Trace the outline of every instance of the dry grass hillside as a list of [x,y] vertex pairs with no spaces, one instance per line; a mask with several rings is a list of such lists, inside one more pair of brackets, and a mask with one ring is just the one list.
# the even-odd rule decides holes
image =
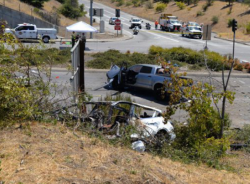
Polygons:
[[205,184],[216,183],[235,184],[242,183],[246,184],[250,183],[250,158],[248,154],[233,153],[224,160],[229,164],[233,164],[236,169],[235,173],[223,170],[216,170],[205,166],[187,165],[178,162],[174,162],[169,159],[161,158],[153,156],[147,153],[138,153],[128,148],[116,147],[97,139],[82,135],[78,132],[79,137],[75,136],[70,130],[61,125],[56,125],[36,123],[31,123],[29,128],[22,128],[18,127],[0,131],[0,158],[1,162],[0,169],[0,182],[11,183],[23,183],[27,184],[36,183],[64,183],[62,184],[71,183],[79,184],[88,183],[121,183],[125,184],[138,183],[165,183],[184,184],[188,183],[193,184],[200,183]]
[[[195,21],[199,23],[208,24],[212,24],[211,20],[213,16],[218,16],[219,22],[213,26],[212,30],[218,34],[223,37],[227,37],[231,39],[233,34],[227,23],[229,18],[235,18],[238,22],[239,31],[237,31],[236,38],[245,41],[250,41],[250,35],[244,34],[245,30],[244,26],[248,23],[250,23],[250,14],[249,7],[241,3],[234,2],[231,13],[229,14],[230,7],[226,6],[229,4],[227,2],[215,1],[212,6],[208,7],[207,11],[201,16],[197,16],[197,12],[202,10],[202,6],[206,4],[206,1],[200,1],[197,6],[191,5],[182,10],[179,9],[176,4],[172,1],[168,4],[164,12],[160,13],[156,13],[154,9],[147,9],[145,5],[139,7],[135,7],[132,5],[129,6],[129,9],[126,5],[120,6],[116,6],[117,3],[111,3],[111,0],[96,0],[100,3],[120,9],[125,12],[144,18],[152,21],[157,20],[162,13],[172,14],[173,15],[178,16],[179,20],[181,20],[185,22],[190,21]],[[154,7],[156,7],[157,3],[154,3]]]

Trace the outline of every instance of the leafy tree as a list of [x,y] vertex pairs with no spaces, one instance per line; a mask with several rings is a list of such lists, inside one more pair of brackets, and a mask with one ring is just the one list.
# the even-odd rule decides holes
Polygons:
[[160,2],[168,4],[170,1],[171,0],[154,0],[155,4],[156,2]]
[[228,5],[231,6],[231,4],[234,4],[232,3],[236,1],[234,0],[226,0],[227,3],[228,1]]
[[65,0],[56,0],[59,2],[63,4],[64,2],[65,4]]
[[[0,70],[0,119],[0,129],[6,127],[10,126],[15,123],[29,120],[38,119],[44,116],[45,113],[51,109],[56,101],[54,98],[56,93],[58,93],[56,85],[51,82],[51,66],[54,61],[54,57],[53,53],[42,58],[38,53],[38,50],[44,45],[31,46],[26,46],[19,42],[11,34],[0,34],[0,51],[1,55],[0,62],[1,67]],[[33,73],[31,70],[31,66],[37,72]],[[3,25],[0,29],[4,29]],[[5,49],[10,48],[12,49]]]
[[73,19],[76,18],[83,16],[84,14],[81,10],[80,8],[77,0],[65,0],[65,2],[61,8],[60,11],[64,16],[68,17]]
[[42,8],[43,7],[43,3],[48,1],[50,0],[21,0],[22,2],[27,3],[34,6],[38,8]]

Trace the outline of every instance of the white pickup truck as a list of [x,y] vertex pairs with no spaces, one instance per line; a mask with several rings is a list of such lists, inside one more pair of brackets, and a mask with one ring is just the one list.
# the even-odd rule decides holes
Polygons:
[[144,22],[140,19],[138,18],[131,18],[130,22],[131,24],[129,28],[130,29],[132,29],[136,26],[140,27],[138,28],[141,29],[142,28],[141,24]]
[[13,34],[19,39],[43,39],[41,40],[45,43],[47,43],[52,39],[56,39],[57,37],[57,30],[53,28],[37,28],[36,25],[27,23],[22,23],[24,24],[18,24],[18,26],[16,28],[12,29],[7,28],[5,29],[5,33],[9,33]]
[[[171,75],[170,77],[171,73],[162,72],[162,67],[157,65],[144,64],[140,64],[132,66],[129,68],[127,68],[126,63],[119,67],[116,65],[111,66],[111,70],[107,72],[108,84],[112,84],[113,89],[121,89],[126,86],[146,89],[154,91],[156,99],[162,99],[162,88],[164,85],[164,81],[172,82]],[[189,79],[186,77],[180,77],[183,79]],[[170,94],[166,94],[167,97]]]
[[161,30],[170,31],[168,32],[173,31],[171,32],[176,31],[180,31],[181,25],[182,24],[178,21],[178,17],[176,16],[168,16],[168,14],[162,14],[160,18],[159,17],[160,28]]

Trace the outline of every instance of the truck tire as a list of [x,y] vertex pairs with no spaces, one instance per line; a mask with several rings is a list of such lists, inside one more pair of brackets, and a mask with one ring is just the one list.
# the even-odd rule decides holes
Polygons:
[[155,99],[160,100],[164,100],[165,98],[165,94],[162,94],[162,89],[163,85],[161,84],[156,84],[154,88],[154,91]]
[[45,43],[49,43],[50,38],[48,36],[44,36],[42,39],[43,42]]
[[182,33],[182,37],[184,37],[183,31]]
[[201,37],[203,36],[199,36],[199,39],[203,38]]

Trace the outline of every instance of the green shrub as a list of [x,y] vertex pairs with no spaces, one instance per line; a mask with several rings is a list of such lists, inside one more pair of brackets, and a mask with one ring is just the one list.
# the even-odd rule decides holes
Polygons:
[[245,27],[246,29],[246,33],[249,34],[250,34],[250,22],[248,23],[247,24]]
[[38,14],[39,13],[39,9],[38,8],[34,8],[33,11]]
[[218,53],[210,51],[205,51],[205,56],[207,60],[207,63],[208,67],[214,71],[219,71],[223,69],[223,62],[224,58]]
[[107,69],[110,68],[111,64],[115,64],[119,66],[125,61],[126,63],[127,61],[128,66],[131,66],[137,64],[155,64],[155,60],[154,57],[151,56],[146,54],[140,53],[135,52],[131,54],[123,54],[116,50],[110,50],[103,53],[98,53],[93,55],[93,56],[95,59],[91,61],[88,62],[87,66],[93,68],[103,69]]
[[235,70],[242,71],[243,69],[243,65],[241,64],[237,64],[234,68]]
[[72,5],[71,0],[66,0],[62,7],[59,9],[60,13],[64,15],[66,17],[74,19],[80,17],[84,15],[84,14],[83,11],[82,13],[80,9],[77,0],[75,3],[74,1],[74,6]]
[[116,6],[121,6],[125,4],[125,1],[123,0],[117,0],[117,2]]
[[209,51],[205,51],[205,53],[202,52],[204,51],[198,51],[200,52],[191,49],[180,47],[176,47],[169,49],[165,49],[161,47],[157,46],[151,46],[149,50],[149,54],[156,56],[154,57],[160,56],[164,58],[166,60],[176,60],[182,62],[184,62],[190,64],[197,64],[200,66],[205,66],[204,56],[205,56],[207,63],[208,67],[213,70],[215,71],[222,70],[223,66],[223,62],[224,58],[218,53]]
[[232,27],[233,21],[233,19],[229,18],[227,23],[228,25],[228,27]]
[[205,14],[201,11],[198,11],[196,14],[197,18],[199,16],[203,16]]
[[130,1],[127,1],[126,4],[126,6],[130,6],[134,4]]
[[49,0],[21,0],[22,2],[27,3],[33,6],[38,8],[42,8],[44,3],[45,2]]
[[185,3],[181,2],[176,2],[176,4],[179,8],[181,10],[185,9],[186,7]]
[[217,24],[219,21],[219,20],[218,16],[213,16],[212,19],[211,19],[213,24]]
[[134,7],[139,7],[141,4],[140,0],[132,0],[132,5],[133,3]]
[[202,6],[202,8],[204,12],[207,11],[207,10],[209,6],[210,5],[206,4]]
[[166,4],[162,3],[157,3],[155,10],[157,12],[163,12],[165,9],[166,8]]
[[201,70],[201,66],[200,68],[199,64],[192,64],[194,65],[189,65],[189,69],[192,70]]
[[[219,163],[219,158],[224,155],[229,146],[229,137],[225,135],[223,138],[220,138],[221,123],[221,119],[218,111],[214,109],[213,103],[209,94],[214,93],[214,87],[206,83],[199,82],[190,87],[186,87],[182,92],[177,91],[171,94],[171,99],[174,99],[174,97],[181,93],[187,98],[191,100],[190,104],[184,103],[179,104],[181,105],[176,105],[170,102],[170,106],[166,108],[165,119],[167,120],[173,115],[174,115],[177,109],[184,110],[187,114],[186,124],[175,123],[175,129],[176,137],[172,145],[174,149],[179,151],[178,157],[182,159],[188,160],[192,160],[196,162],[204,162],[214,167],[218,167]],[[177,89],[181,86],[181,81],[177,75],[171,75],[172,81],[171,86],[169,85],[166,87],[171,87],[170,90]],[[217,100],[221,99],[220,95],[217,97],[215,93],[215,99]],[[230,123],[226,122],[226,126]]]
[[158,46],[156,46],[152,45],[149,49],[149,54],[154,55],[158,55],[163,53],[164,51],[164,49],[162,47]]

